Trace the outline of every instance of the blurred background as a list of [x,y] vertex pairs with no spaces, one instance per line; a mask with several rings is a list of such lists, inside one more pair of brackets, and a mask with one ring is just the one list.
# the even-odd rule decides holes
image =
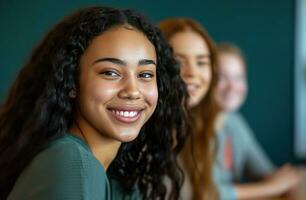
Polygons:
[[182,16],[194,18],[199,21],[206,27],[213,39],[217,42],[225,41],[234,43],[241,47],[247,58],[248,69],[249,91],[248,98],[243,107],[242,112],[255,132],[257,138],[273,161],[278,165],[288,162],[299,163],[306,163],[305,159],[297,158],[294,152],[295,137],[294,88],[295,40],[296,0],[208,0],[191,0],[187,1],[169,0],[106,0],[102,1],[86,0],[29,0],[25,1],[9,0],[0,0],[0,22],[1,26],[0,39],[0,102],[4,100],[10,86],[22,65],[31,53],[32,48],[38,43],[49,29],[64,16],[78,8],[93,5],[105,5],[139,10],[155,23],[165,18]]

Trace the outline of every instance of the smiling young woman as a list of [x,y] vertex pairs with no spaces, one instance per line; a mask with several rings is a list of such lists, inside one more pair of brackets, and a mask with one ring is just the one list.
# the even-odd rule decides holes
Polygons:
[[[79,79],[80,83],[76,97],[79,106],[77,110],[75,123],[72,126],[71,131],[81,137],[91,146],[96,157],[101,157],[102,162],[106,168],[117,153],[118,148],[122,142],[128,142],[134,140],[138,135],[140,130],[145,123],[151,116],[156,108],[158,97],[158,93],[156,77],[156,54],[154,46],[143,33],[127,24],[123,26],[113,27],[94,39],[80,58],[80,75]],[[115,151],[110,151],[113,147]]]
[[67,200],[90,199],[165,199],[167,189],[162,180],[167,176],[171,181],[170,199],[177,199],[182,182],[182,174],[176,162],[176,156],[182,147],[185,139],[185,99],[186,89],[181,79],[178,65],[174,59],[171,49],[161,35],[158,29],[141,16],[133,11],[101,7],[92,7],[79,10],[66,18],[54,27],[34,50],[29,60],[22,69],[11,89],[7,99],[0,107],[0,199],[63,199]]
[[201,200],[206,199],[210,200],[217,199],[218,195],[213,183],[212,172],[212,166],[214,157],[211,148],[211,144],[214,137],[214,123],[217,113],[217,109],[214,98],[214,92],[216,83],[215,60],[215,46],[213,41],[205,29],[199,23],[192,19],[184,18],[174,18],[164,20],[160,22],[160,27],[165,36],[173,48],[175,56],[180,63],[181,69],[181,76],[187,87],[190,98],[189,104],[189,109],[192,117],[189,120],[193,129],[189,131],[191,135],[187,140],[180,157],[182,162],[182,165],[185,170],[186,179],[184,187],[182,191],[182,196],[186,199],[190,199]]
[[215,129],[216,139],[218,144],[216,154],[216,162],[214,166],[214,174],[216,185],[220,195],[220,199],[253,199],[276,198],[288,193],[294,192],[301,179],[297,170],[292,166],[287,164],[278,169],[274,165],[258,142],[251,128],[243,116],[239,113],[239,109],[244,102],[248,92],[247,75],[247,64],[244,55],[238,47],[229,43],[220,43],[217,47],[217,62],[218,80],[215,93],[215,99],[220,109],[215,124]]

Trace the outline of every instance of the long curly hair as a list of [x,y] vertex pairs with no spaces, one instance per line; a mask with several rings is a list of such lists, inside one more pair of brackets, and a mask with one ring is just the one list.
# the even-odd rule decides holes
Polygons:
[[143,198],[148,199],[165,199],[167,189],[162,180],[167,176],[171,181],[171,194],[168,199],[177,199],[183,180],[183,174],[177,164],[176,156],[181,149],[185,140],[186,116],[186,100],[187,91],[180,77],[179,66],[173,57],[173,52],[160,32],[158,28],[149,23],[143,16],[134,11],[126,9],[117,9],[106,7],[89,7],[77,11],[64,19],[50,30],[46,36],[34,50],[28,61],[23,67],[10,89],[7,99],[0,107],[0,199],[6,199],[19,175],[37,154],[45,148],[53,140],[68,132],[74,120],[75,114],[75,100],[69,97],[69,92],[73,89],[79,89],[79,62],[81,56],[94,38],[113,26],[128,25],[132,26],[144,33],[149,40],[154,45],[157,55],[157,81],[159,97],[156,109],[152,116],[141,130],[139,135],[134,141],[122,144],[116,157],[110,166],[108,172],[111,178],[117,179],[122,189],[126,192],[130,192],[137,185]]
[[206,95],[199,104],[189,109],[192,117],[190,120],[191,122],[192,130],[191,137],[188,138],[180,156],[183,162],[183,165],[187,173],[191,180],[193,193],[193,199],[198,200],[209,199],[209,200],[218,198],[217,190],[214,185],[212,174],[213,170],[212,169],[215,155],[215,149],[211,151],[211,143],[215,143],[214,125],[218,111],[217,105],[214,99],[214,92],[217,80],[215,50],[215,44],[207,32],[202,25],[194,20],[186,18],[174,18],[161,21],[159,26],[168,41],[177,33],[187,31],[192,31],[202,36],[203,40],[207,43],[210,53],[212,77],[211,83]]

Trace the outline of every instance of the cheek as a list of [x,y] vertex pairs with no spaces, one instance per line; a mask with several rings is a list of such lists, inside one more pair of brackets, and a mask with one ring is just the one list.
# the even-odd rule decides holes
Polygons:
[[226,92],[228,87],[227,88],[227,83],[226,83],[223,81],[218,81],[216,89],[216,93],[218,96],[222,96]]
[[206,84],[210,84],[212,75],[211,73],[211,69],[209,67],[205,67],[207,68],[204,68],[200,71],[199,76]]
[[147,93],[150,102],[153,106],[154,108],[154,110],[157,104],[158,98],[158,91],[157,87],[153,90],[148,92],[148,95]]
[[245,95],[247,91],[247,87],[245,82],[241,82],[236,85],[237,90],[241,95]]
[[145,87],[144,87],[142,92],[145,98],[150,105],[155,109],[156,105],[157,105],[158,97],[158,91],[157,84],[155,81],[155,84],[150,84]]
[[188,71],[188,67],[187,67],[183,65],[181,65],[180,70],[180,75],[183,80],[185,80],[188,76],[187,77]]
[[98,81],[94,82],[91,82],[87,87],[86,92],[89,98],[99,104],[104,103],[111,99],[112,98],[116,95],[118,89],[113,84],[104,82],[102,81]]

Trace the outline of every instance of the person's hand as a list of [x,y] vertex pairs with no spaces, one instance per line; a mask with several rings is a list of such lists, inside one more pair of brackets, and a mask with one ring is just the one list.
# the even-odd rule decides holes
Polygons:
[[298,173],[296,169],[290,165],[286,164],[270,176],[265,180],[265,184],[277,195],[280,195],[286,193],[295,189],[299,183],[301,178]]

